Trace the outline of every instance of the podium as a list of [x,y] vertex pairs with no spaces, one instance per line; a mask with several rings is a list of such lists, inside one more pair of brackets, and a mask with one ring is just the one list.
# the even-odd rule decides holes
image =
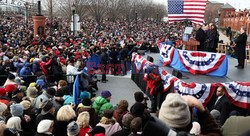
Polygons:
[[183,45],[185,45],[185,50],[188,50],[197,51],[197,46],[201,45],[200,44],[200,42],[193,38],[189,38],[188,41],[183,41]]

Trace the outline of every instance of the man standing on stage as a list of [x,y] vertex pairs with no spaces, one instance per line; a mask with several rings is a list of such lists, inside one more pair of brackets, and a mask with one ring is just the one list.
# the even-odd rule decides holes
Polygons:
[[200,44],[197,48],[198,51],[204,51],[205,49],[205,44],[204,44],[206,40],[206,35],[203,29],[202,29],[200,24],[197,24],[196,27],[196,31],[197,29],[195,39],[200,42]]
[[238,60],[238,65],[234,67],[240,68],[238,69],[243,69],[244,67],[245,60],[246,56],[246,44],[247,38],[246,31],[246,27],[241,27],[240,33],[241,33],[234,42],[235,42],[236,46],[235,47],[235,54]]

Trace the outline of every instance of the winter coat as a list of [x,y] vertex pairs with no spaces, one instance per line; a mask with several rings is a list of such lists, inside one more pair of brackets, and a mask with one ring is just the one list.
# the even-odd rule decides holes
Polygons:
[[96,114],[97,113],[99,120],[101,118],[104,110],[109,109],[113,109],[113,107],[111,103],[110,103],[104,98],[100,96],[99,96],[97,97],[96,97],[94,102],[92,106],[95,110]]
[[236,45],[235,50],[235,54],[238,59],[243,59],[243,61],[246,57],[246,47],[247,37],[246,33],[244,33],[240,35],[239,36],[235,41]]
[[74,120],[66,121],[58,121],[56,120],[54,125],[53,134],[56,136],[67,136],[67,125],[72,121]]
[[79,136],[86,136],[84,135],[88,134],[89,130],[92,128],[88,127],[85,127],[87,128],[80,128]]
[[124,109],[120,107],[116,107],[118,108],[114,111],[113,116],[120,125],[121,127],[122,125],[122,119],[125,114],[129,112],[127,109]]

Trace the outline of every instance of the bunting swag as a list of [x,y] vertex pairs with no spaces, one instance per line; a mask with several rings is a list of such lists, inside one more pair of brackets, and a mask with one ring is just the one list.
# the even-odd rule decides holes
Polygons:
[[146,62],[148,61],[136,53],[133,53],[132,56],[132,60],[131,61],[135,63],[136,69],[136,73],[137,73],[145,66]]
[[164,88],[162,92],[163,93],[164,93],[169,90],[171,86],[175,81],[180,80],[178,78],[168,73],[166,73],[168,72],[160,68],[159,71],[161,75],[161,77],[163,84],[163,88]]
[[224,54],[212,53],[207,53],[209,52],[203,53],[205,52],[192,51],[178,50],[179,57],[181,62],[190,73],[195,74],[206,74],[218,69],[221,65],[224,59],[225,59],[225,55]]
[[177,80],[174,84],[175,92],[180,94],[181,95],[191,95],[198,99],[204,106],[206,106],[210,100],[213,95],[214,92],[216,88],[216,85],[214,84],[209,83],[207,84],[202,84],[194,83],[188,84],[180,80]]
[[172,61],[174,53],[175,48],[173,46],[169,45],[161,44],[160,47],[160,54],[163,59],[163,64],[166,66],[168,66]]
[[226,91],[227,89],[226,94],[229,99],[231,103],[239,107],[247,109],[248,108],[250,108],[250,82],[245,83],[243,82],[237,82],[233,81],[235,82],[223,83],[222,84],[224,87],[225,85]]

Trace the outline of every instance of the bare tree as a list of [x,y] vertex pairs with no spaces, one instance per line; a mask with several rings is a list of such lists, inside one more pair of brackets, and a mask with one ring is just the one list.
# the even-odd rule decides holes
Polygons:
[[87,0],[87,2],[85,2],[89,5],[87,5],[88,9],[90,15],[94,17],[98,24],[102,21],[104,17],[107,13],[108,6],[109,4],[109,0]]

